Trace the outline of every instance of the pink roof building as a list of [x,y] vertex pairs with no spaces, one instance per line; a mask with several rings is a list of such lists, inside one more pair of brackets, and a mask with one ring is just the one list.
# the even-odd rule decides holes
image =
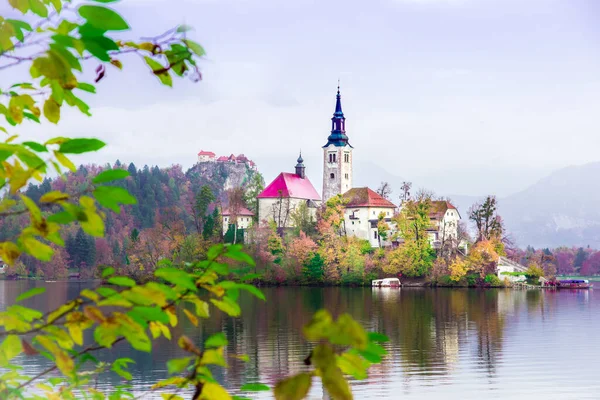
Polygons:
[[286,198],[294,198],[312,200],[320,201],[320,197],[312,184],[307,177],[303,178],[296,174],[292,173],[282,172],[259,194],[258,198],[277,198],[281,197]]
[[217,161],[220,162],[224,162],[228,161],[228,157],[224,156],[221,156],[217,158]]
[[203,156],[214,157],[217,155],[213,152],[201,150],[198,154],[198,156]]

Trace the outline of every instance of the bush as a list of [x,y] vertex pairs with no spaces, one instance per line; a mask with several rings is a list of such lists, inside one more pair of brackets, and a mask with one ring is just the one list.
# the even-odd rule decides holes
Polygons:
[[485,278],[485,283],[488,284],[493,287],[500,287],[504,286],[504,284],[497,275],[493,274],[487,274]]
[[466,279],[467,286],[472,287],[477,286],[481,283],[481,279],[479,275],[477,274],[468,274],[470,275],[466,275],[465,279]]

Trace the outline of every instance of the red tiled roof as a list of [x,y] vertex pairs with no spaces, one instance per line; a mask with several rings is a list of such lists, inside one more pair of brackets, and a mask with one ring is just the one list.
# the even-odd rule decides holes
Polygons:
[[[238,212],[238,216],[254,216],[254,213],[246,208],[242,207]],[[231,215],[228,208],[224,208],[222,212],[223,217],[224,216],[228,216]]]
[[343,194],[343,198],[348,201],[346,205],[347,208],[354,207],[369,207],[392,208],[396,208],[397,206],[388,200],[384,198],[377,193],[367,187],[361,188],[354,188],[349,190]]
[[215,153],[208,151],[201,150],[198,154],[198,156],[205,155],[214,157],[215,155]]
[[285,198],[294,198],[314,200],[321,200],[319,195],[307,177],[303,178],[293,173],[283,172],[274,179],[260,194],[257,198],[277,198],[281,196]]
[[219,161],[227,161],[228,159],[229,158],[225,156],[221,156],[216,160]]
[[457,209],[451,203],[445,200],[439,200],[437,201],[431,201],[431,207],[429,213],[429,217],[432,219],[442,219],[448,209]]

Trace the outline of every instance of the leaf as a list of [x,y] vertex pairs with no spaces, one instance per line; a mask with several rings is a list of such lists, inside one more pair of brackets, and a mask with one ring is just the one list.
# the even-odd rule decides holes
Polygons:
[[46,146],[43,145],[36,142],[30,141],[26,141],[28,142],[23,142],[22,144],[28,147],[37,152],[46,152],[48,151],[46,147]]
[[236,317],[241,314],[241,310],[239,306],[236,302],[232,300],[228,297],[223,297],[223,300],[211,299],[210,300],[216,307],[230,316]]
[[235,288],[245,290],[247,291],[256,297],[264,301],[266,301],[266,299],[262,291],[256,287],[252,285],[248,284],[237,284]]
[[147,64],[152,70],[154,74],[158,77],[162,84],[172,87],[172,79],[168,71],[168,69],[158,62],[150,57],[146,56],[144,58]]
[[189,274],[184,271],[173,268],[160,268],[155,271],[155,276],[163,279],[171,283],[193,291],[197,290],[196,286],[193,280]]
[[21,353],[23,349],[22,345],[21,340],[17,335],[8,335],[0,345],[0,367],[4,367],[8,366],[10,360],[15,357]]
[[177,26],[177,32],[180,33],[188,32],[189,31],[194,29],[191,26],[184,24]]
[[203,354],[201,359],[200,364],[205,365],[216,365],[224,367],[228,366],[227,365],[225,359],[223,356],[223,347],[218,349],[213,349],[205,350]]
[[77,170],[76,166],[64,155],[58,151],[54,151],[54,154],[59,163],[70,170],[72,172],[76,172]]
[[47,289],[43,287],[37,287],[29,290],[19,295],[15,300],[15,302],[19,302],[28,298],[44,293]]
[[179,347],[183,349],[185,351],[198,355],[198,356],[202,354],[200,351],[191,340],[187,336],[183,335],[179,338],[178,343]]
[[51,191],[41,196],[40,201],[40,202],[45,203],[50,203],[55,202],[64,201],[69,199],[69,195],[65,193],[63,193],[59,191]]
[[213,400],[231,400],[231,397],[224,388],[217,383],[209,382],[204,383],[200,399]]
[[128,312],[128,316],[137,317],[145,321],[157,321],[163,323],[169,323],[169,318],[165,311],[158,307],[137,306]]
[[61,349],[52,341],[48,337],[42,336],[37,336],[36,340],[44,347],[54,356],[56,365],[63,374],[67,376],[71,376],[73,372],[75,367],[74,362],[65,351]]
[[188,319],[193,325],[197,327],[199,322],[198,320],[189,310],[185,309],[183,311],[185,315],[186,315]]
[[274,389],[275,400],[300,400],[306,397],[310,389],[312,382],[312,376],[307,373],[301,373],[285,379],[277,383]]
[[113,363],[111,370],[127,380],[131,380],[132,376],[130,372],[125,370],[124,368],[127,368],[128,364],[131,363],[135,363],[135,361],[129,358],[120,358],[116,360]]
[[88,152],[96,151],[104,147],[105,143],[98,139],[92,138],[74,138],[76,139],[71,139],[61,144],[58,151],[64,154],[80,154]]
[[62,211],[55,214],[51,215],[47,218],[47,221],[59,224],[69,224],[77,219],[77,218],[70,213],[66,211]]
[[115,273],[115,269],[112,267],[108,267],[103,270],[101,275],[103,279],[109,276],[114,274]]
[[388,336],[375,332],[368,332],[367,335],[369,341],[372,342],[379,342],[381,343],[385,342],[389,342],[390,340]]
[[337,365],[335,355],[331,347],[324,345],[318,345],[313,351],[311,359],[313,360],[315,365],[320,371],[321,378],[323,385],[331,397],[337,400],[352,400],[353,398],[349,385],[340,369]]
[[359,350],[359,354],[368,361],[372,363],[377,363],[381,362],[382,358],[381,356],[387,353],[385,349],[379,345],[375,343],[371,342],[367,346],[365,350]]
[[109,31],[120,31],[129,29],[129,26],[125,20],[117,13],[111,9],[105,7],[88,5],[84,5],[78,8],[79,15],[85,19],[90,24],[100,30]]
[[125,170],[121,169],[113,169],[107,170],[102,172],[95,177],[92,182],[95,184],[97,184],[123,179],[129,176],[129,172]]
[[27,253],[42,261],[50,261],[55,251],[49,246],[41,242],[30,236],[24,236],[20,240]]
[[238,261],[246,263],[251,266],[255,266],[255,261],[247,254],[241,251],[228,251],[222,255],[226,257],[237,261]]
[[138,203],[137,202],[136,198],[131,195],[126,189],[120,187],[112,186],[99,186],[94,190],[93,194],[96,199],[101,205],[110,209],[116,212],[120,212],[120,204],[130,205]]
[[171,374],[179,373],[183,371],[187,368],[190,363],[192,359],[192,357],[184,357],[186,358],[172,359],[168,361],[167,360],[167,365],[168,373]]
[[77,88],[84,91],[91,93],[96,93],[95,85],[94,87],[93,85],[86,83],[80,82],[77,84]]
[[112,277],[108,279],[108,283],[119,286],[131,287],[136,286],[136,282],[132,279],[127,277],[121,276],[115,276],[117,277]]
[[261,391],[269,391],[270,387],[264,384],[260,383],[248,383],[243,385],[240,389],[240,391],[258,392]]
[[184,40],[184,43],[188,46],[190,50],[200,57],[204,56],[206,54],[204,48],[199,44],[191,40]]
[[220,332],[210,336],[210,337],[205,340],[205,347],[208,348],[212,348],[210,347],[216,348],[228,345],[228,341],[225,336],[224,333]]
[[338,355],[336,362],[338,366],[344,374],[351,375],[356,379],[361,380],[367,378],[367,370],[371,362],[369,362],[359,356],[358,354],[350,352],[346,352],[339,356]]
[[43,111],[45,116],[48,120],[48,121],[52,123],[57,124],[60,119],[60,106],[54,98],[50,97],[44,103]]

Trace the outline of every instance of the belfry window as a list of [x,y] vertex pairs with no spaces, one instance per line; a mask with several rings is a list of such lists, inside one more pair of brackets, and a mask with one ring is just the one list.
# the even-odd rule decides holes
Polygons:
[[330,175],[330,179],[334,179],[335,177],[334,173],[331,173]]
[[349,158],[350,158],[348,153],[345,153],[344,156],[344,161],[345,163],[349,163]]

